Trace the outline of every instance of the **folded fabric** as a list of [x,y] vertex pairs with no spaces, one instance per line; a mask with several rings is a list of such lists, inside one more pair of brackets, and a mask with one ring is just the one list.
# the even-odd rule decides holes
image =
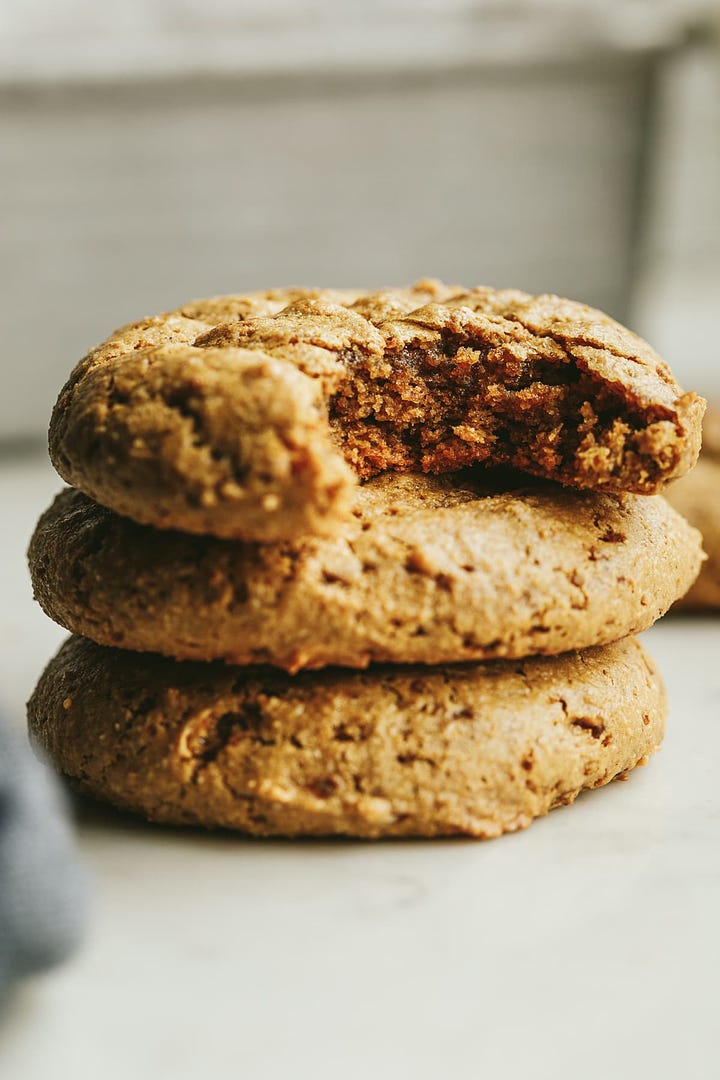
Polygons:
[[43,970],[65,959],[80,941],[86,919],[88,891],[86,875],[75,850],[72,832],[62,794],[53,775],[34,757],[23,736],[12,730],[0,716],[0,1001],[7,994],[15,980],[27,974]]

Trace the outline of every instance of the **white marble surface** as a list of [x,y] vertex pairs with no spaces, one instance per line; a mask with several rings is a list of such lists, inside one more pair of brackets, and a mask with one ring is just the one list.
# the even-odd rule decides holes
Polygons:
[[[85,814],[79,840],[96,882],[95,918],[83,953],[62,969],[23,987],[0,1028],[0,1076],[7,1080],[246,1077],[250,1080],[354,1078],[476,1078],[641,1077],[708,1080],[720,1072],[716,1019],[720,962],[720,797],[717,780],[720,745],[720,620],[670,620],[645,635],[666,676],[672,710],[665,749],[648,767],[537,822],[527,832],[488,843],[266,843],[151,828],[112,813]],[[34,519],[58,484],[44,465],[0,465],[0,584],[0,703],[18,717],[35,676],[60,635],[32,604],[21,556]]]

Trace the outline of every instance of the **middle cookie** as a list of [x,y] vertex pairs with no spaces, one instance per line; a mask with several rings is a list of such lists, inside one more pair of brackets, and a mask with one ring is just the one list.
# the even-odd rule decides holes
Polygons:
[[646,629],[689,589],[703,561],[699,534],[659,496],[607,495],[571,491],[545,484],[501,478],[501,491],[487,473],[434,476],[384,474],[357,489],[353,514],[339,536],[263,545],[155,530],[120,517],[71,488],[61,493],[39,522],[30,546],[29,560],[36,597],[48,615],[69,630],[103,645],[160,653],[180,659],[223,659],[236,664],[268,663],[290,671],[334,665],[361,669],[371,662],[435,664],[491,658],[551,654],[607,643]]

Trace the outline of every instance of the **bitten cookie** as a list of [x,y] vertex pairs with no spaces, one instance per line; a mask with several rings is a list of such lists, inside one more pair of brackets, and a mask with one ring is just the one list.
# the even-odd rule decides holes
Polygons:
[[51,661],[28,705],[31,734],[79,790],[160,822],[224,827],[262,836],[332,835],[375,837],[465,834],[488,838],[522,828],[557,805],[571,802],[582,789],[600,786],[644,761],[661,743],[665,713],[664,690],[655,668],[636,639],[555,658],[431,668],[381,667],[362,674],[331,670],[291,677],[272,670],[185,663],[104,648],[72,637]]
[[701,532],[705,551],[708,557],[695,583],[677,606],[688,609],[720,608],[720,408],[714,407],[709,410],[705,418],[702,452],[696,467],[688,476],[668,489],[667,496],[671,504],[693,525]]
[[295,291],[214,299],[137,323],[117,332],[79,363],[59,397],[50,426],[50,456],[62,477],[97,501],[140,522],[159,527],[258,541],[294,539],[300,533],[333,533],[346,515],[355,480],[389,471],[439,473],[478,463],[503,464],[580,489],[650,494],[686,472],[697,458],[704,401],[681,390],[667,367],[645,342],[600,312],[554,296],[532,297],[519,291],[478,288],[471,292],[423,281],[413,288],[372,294]]
[[267,663],[291,670],[337,665],[361,669],[372,661],[435,663],[558,652],[609,642],[647,628],[687,589],[697,575],[702,557],[699,535],[661,497],[615,496],[570,491],[551,484],[486,472],[436,476],[385,474],[358,487],[352,515],[335,538],[304,538],[293,544],[257,545],[155,530],[120,517],[73,489],[61,493],[39,522],[28,553],[35,593],[47,614],[62,625],[101,644],[166,654],[181,659],[224,659],[238,664]]

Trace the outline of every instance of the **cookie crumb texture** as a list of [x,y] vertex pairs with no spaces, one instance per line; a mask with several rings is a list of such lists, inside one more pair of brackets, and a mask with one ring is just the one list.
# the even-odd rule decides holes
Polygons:
[[282,291],[201,301],[121,329],[79,363],[59,397],[50,426],[50,456],[62,477],[97,501],[140,522],[160,527],[259,541],[285,540],[303,533],[332,533],[347,515],[355,481],[388,471],[442,473],[474,464],[503,464],[580,489],[650,494],[686,472],[697,458],[704,402],[693,393],[683,393],[667,367],[645,342],[600,312],[562,298],[480,288],[468,292],[428,280],[410,288],[371,294],[317,290]]
[[77,491],[65,490],[40,520],[28,552],[35,593],[47,614],[62,625],[101,644],[195,660],[224,659],[237,664],[268,663],[291,671],[334,665],[360,669],[372,662],[436,663],[556,653],[613,641],[648,628],[693,583],[702,559],[699,535],[660,497],[571,492],[551,484],[484,471],[479,475],[382,475],[358,487],[352,512],[336,538],[309,537],[292,544],[256,545],[151,529],[116,515]]
[[79,790],[159,822],[228,828],[259,836],[344,835],[370,838],[464,834],[484,839],[526,827],[532,819],[573,800],[582,789],[598,787],[643,763],[661,744],[666,707],[662,684],[654,665],[636,639],[549,659],[425,668],[378,668],[364,674],[329,670],[291,677],[272,670],[177,662],[100,647],[81,638],[69,638],[46,669],[28,705],[31,734]]

